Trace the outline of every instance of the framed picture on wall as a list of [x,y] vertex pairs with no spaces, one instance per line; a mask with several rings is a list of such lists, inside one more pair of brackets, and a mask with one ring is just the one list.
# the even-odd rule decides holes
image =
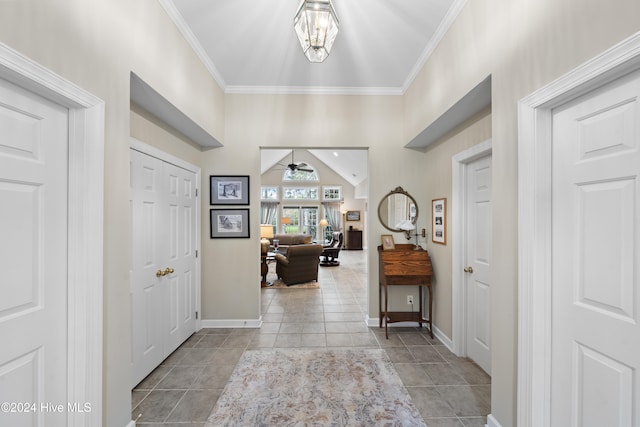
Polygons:
[[249,205],[249,175],[230,175],[226,176],[210,175],[210,205]]
[[442,198],[438,199],[432,199],[432,242],[440,244],[446,244],[446,198]]
[[249,209],[210,209],[210,238],[250,238],[249,219]]
[[347,211],[346,214],[346,220],[349,221],[360,221],[360,211]]

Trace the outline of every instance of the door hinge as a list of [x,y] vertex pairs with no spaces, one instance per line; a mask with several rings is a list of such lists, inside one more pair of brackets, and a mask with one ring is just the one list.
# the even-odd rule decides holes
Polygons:
[[196,310],[195,315],[195,319],[198,319],[198,313]]
[[198,197],[198,188],[196,188],[195,191],[195,197]]
[[198,258],[198,250],[195,250],[195,258]]

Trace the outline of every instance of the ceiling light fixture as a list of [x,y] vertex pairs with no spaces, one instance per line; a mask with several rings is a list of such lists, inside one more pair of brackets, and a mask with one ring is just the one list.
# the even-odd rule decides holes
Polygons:
[[302,0],[294,19],[294,28],[305,55],[310,62],[321,63],[328,57],[338,32],[339,24],[334,8],[330,0]]

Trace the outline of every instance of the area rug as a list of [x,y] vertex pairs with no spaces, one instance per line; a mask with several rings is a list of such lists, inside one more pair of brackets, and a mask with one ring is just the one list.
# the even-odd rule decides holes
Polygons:
[[383,349],[337,350],[278,349],[274,350],[245,350],[204,427],[233,426],[426,426]]
[[276,288],[301,289],[318,289],[320,286],[317,281],[306,282],[292,285],[289,286],[280,279],[276,279],[269,283],[271,283],[270,287]]
[[277,277],[275,270],[275,263],[270,263],[266,281],[270,284],[269,287],[276,288],[301,289],[317,289],[321,286],[318,281],[311,281],[287,286],[287,284]]

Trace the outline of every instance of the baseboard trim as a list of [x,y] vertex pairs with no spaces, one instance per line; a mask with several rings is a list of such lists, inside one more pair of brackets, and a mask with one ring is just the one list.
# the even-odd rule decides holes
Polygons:
[[201,328],[260,328],[262,325],[262,318],[257,319],[203,319],[201,323]]
[[487,422],[486,427],[502,427],[500,423],[495,419],[492,414],[489,414],[487,417]]

